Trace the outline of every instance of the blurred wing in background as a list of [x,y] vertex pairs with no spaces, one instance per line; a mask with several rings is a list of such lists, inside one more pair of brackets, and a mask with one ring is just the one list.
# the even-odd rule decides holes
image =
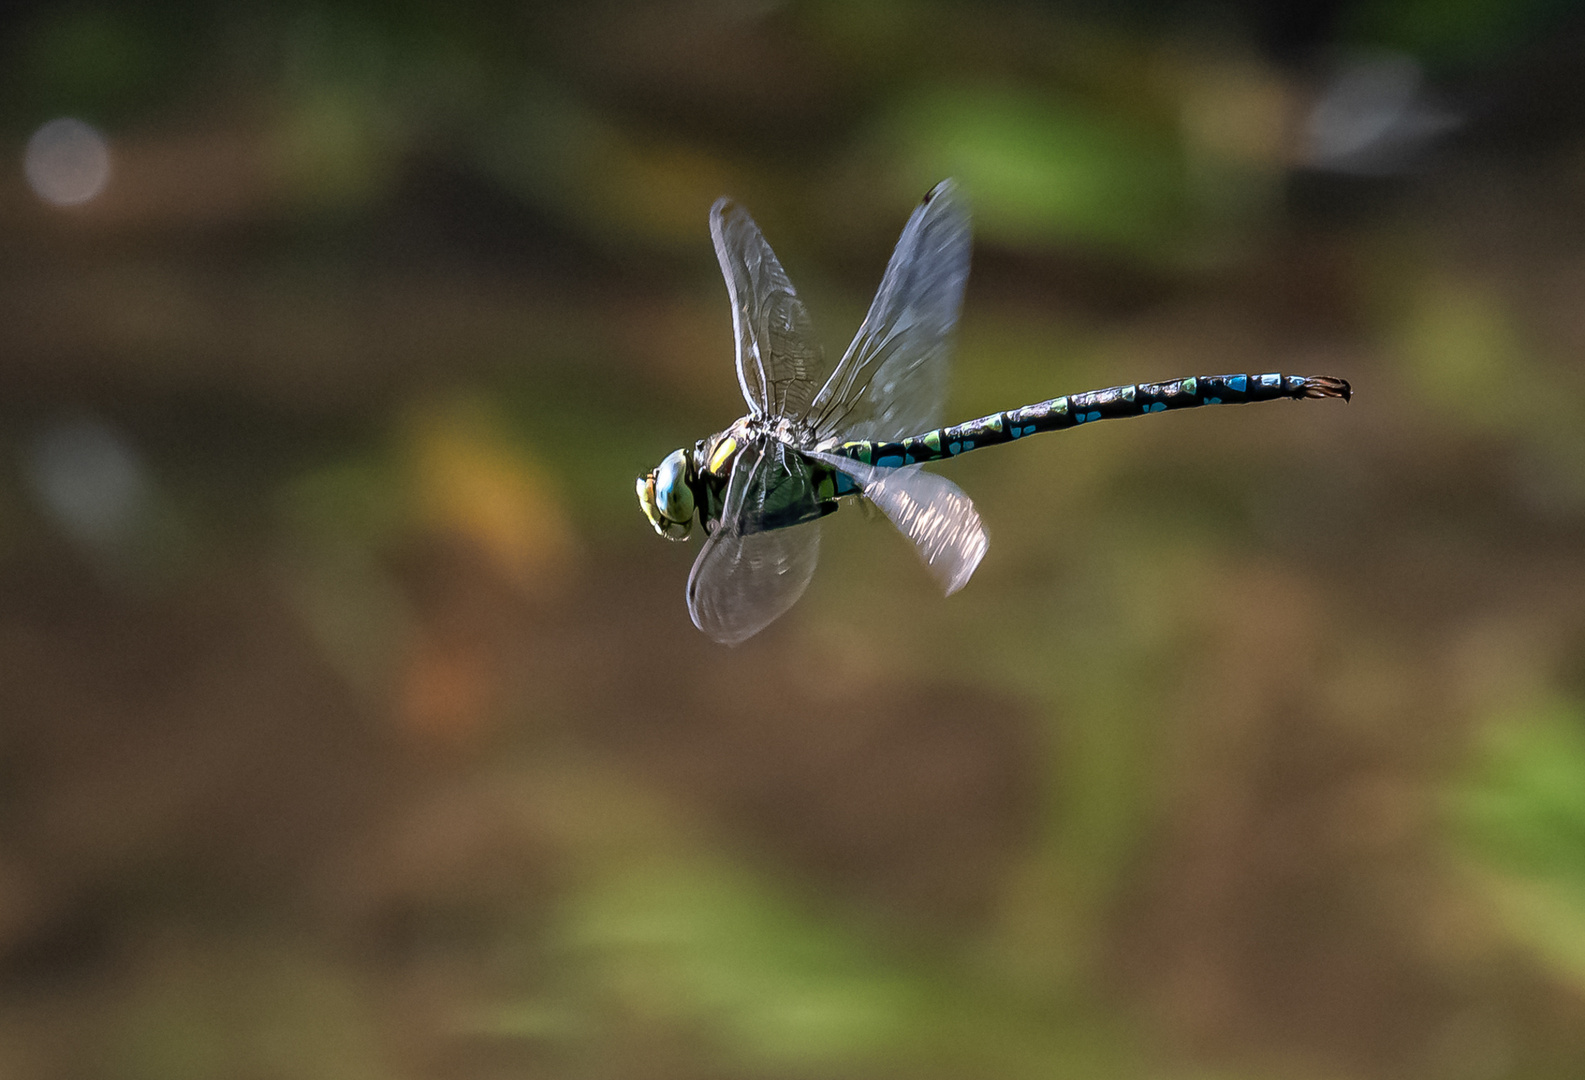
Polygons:
[[967,210],[952,180],[945,180],[927,194],[906,224],[865,320],[844,357],[815,400],[811,418],[816,442],[844,439],[896,440],[938,426],[945,396],[951,332],[957,320],[970,265],[971,227]]
[[753,636],[788,610],[799,599],[811,579],[819,554],[819,527],[816,519],[789,527],[763,529],[770,503],[791,486],[808,481],[801,459],[776,440],[765,439],[748,445],[740,452],[726,493],[721,521],[704,546],[691,571],[687,589],[689,611],[695,625],[717,642],[735,645]]
[[880,508],[892,523],[914,542],[925,565],[949,596],[967,584],[988,548],[988,539],[978,514],[968,496],[952,482],[917,465],[894,469],[879,468],[837,455],[818,453],[811,455],[851,477],[859,485],[864,496]]
[[814,339],[808,315],[780,263],[747,211],[728,199],[716,201],[710,215],[711,232],[733,308],[737,372],[744,397],[756,417],[804,417],[829,372],[824,352]]

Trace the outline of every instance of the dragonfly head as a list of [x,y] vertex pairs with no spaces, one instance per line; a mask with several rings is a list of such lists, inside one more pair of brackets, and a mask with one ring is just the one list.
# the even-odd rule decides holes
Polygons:
[[696,471],[691,450],[680,449],[667,456],[655,470],[637,480],[636,489],[641,508],[657,533],[671,540],[684,540],[689,534],[695,513],[694,481]]

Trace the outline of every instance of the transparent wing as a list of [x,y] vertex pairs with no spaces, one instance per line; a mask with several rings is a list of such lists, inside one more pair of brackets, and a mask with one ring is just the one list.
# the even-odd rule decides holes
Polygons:
[[811,417],[816,442],[837,438],[895,440],[938,427],[946,391],[951,332],[957,320],[970,265],[971,231],[968,210],[949,179],[929,192],[906,224],[866,318],[848,350],[814,401]]
[[812,453],[814,457],[850,476],[868,498],[915,544],[924,563],[949,596],[967,584],[988,549],[988,538],[970,498],[952,482],[917,465],[894,469],[882,469],[834,454]]
[[830,371],[823,350],[815,341],[807,312],[776,257],[750,215],[739,205],[723,198],[715,203],[710,214],[711,232],[733,309],[737,372],[742,392],[752,412],[758,416],[803,418]]
[[739,454],[724,500],[722,519],[695,562],[687,586],[688,607],[695,626],[715,640],[732,646],[750,638],[786,612],[799,598],[811,580],[819,555],[819,524],[813,520],[795,526],[756,531],[764,521],[766,494],[785,488],[787,459],[781,444],[764,440],[746,446]]

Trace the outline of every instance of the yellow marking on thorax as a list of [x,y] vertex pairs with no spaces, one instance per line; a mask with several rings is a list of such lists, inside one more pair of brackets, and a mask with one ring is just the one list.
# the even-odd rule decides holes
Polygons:
[[720,475],[739,447],[738,441],[735,437],[727,436],[721,440],[713,452],[708,465],[708,471],[713,474]]

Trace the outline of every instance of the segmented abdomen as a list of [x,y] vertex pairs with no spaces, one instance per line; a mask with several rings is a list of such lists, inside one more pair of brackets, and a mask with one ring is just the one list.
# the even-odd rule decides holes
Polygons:
[[895,442],[850,441],[836,447],[831,451],[880,467],[894,467],[942,459],[1042,432],[1060,430],[1096,421],[1213,404],[1239,404],[1280,399],[1349,398],[1352,391],[1345,380],[1329,377],[1306,377],[1272,373],[1252,376],[1240,374],[1189,377],[1162,383],[1126,385],[1066,396],[931,431]]

